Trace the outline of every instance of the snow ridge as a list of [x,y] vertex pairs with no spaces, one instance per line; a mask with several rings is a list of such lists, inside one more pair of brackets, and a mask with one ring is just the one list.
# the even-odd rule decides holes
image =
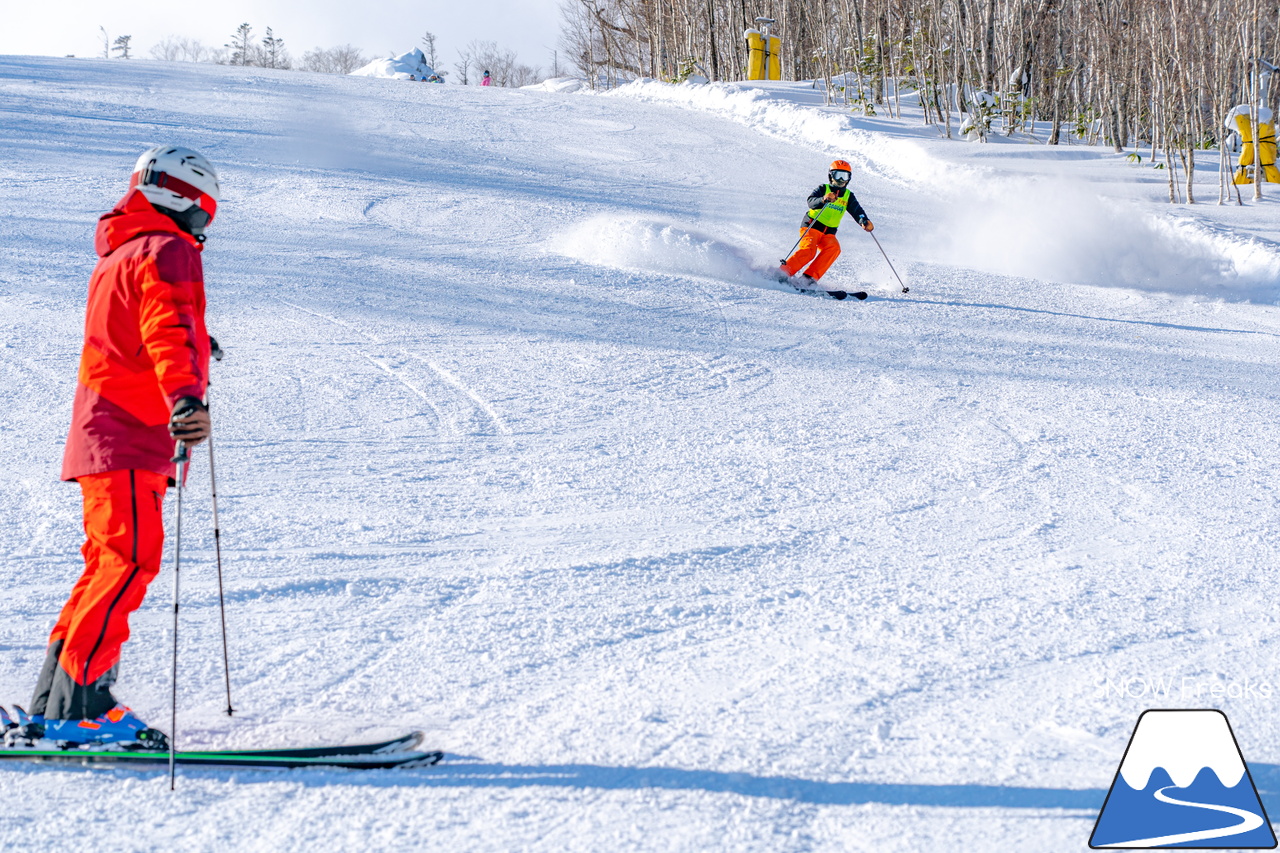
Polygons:
[[762,275],[777,265],[755,260],[741,249],[686,224],[639,218],[601,215],[578,224],[552,244],[552,249],[560,254],[588,263],[623,269],[635,269],[681,276],[698,276],[731,282],[759,284]]
[[831,155],[860,161],[863,168],[902,186],[921,186],[944,180],[958,172],[980,176],[984,170],[972,167],[942,163],[915,142],[857,128],[850,116],[836,111],[827,111],[783,100],[760,88],[745,88],[736,84],[675,85],[647,79],[629,83],[607,94],[644,101],[668,103],[721,115],[779,138],[818,146]]

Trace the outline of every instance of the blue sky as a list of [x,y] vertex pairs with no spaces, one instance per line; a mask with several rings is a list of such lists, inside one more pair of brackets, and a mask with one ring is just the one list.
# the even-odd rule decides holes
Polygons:
[[374,0],[365,4],[344,0],[223,0],[201,4],[156,3],[133,0],[37,0],[23,3],[6,3],[0,35],[0,54],[17,54],[97,56],[103,51],[99,25],[106,28],[112,39],[121,34],[132,35],[134,52],[144,58],[152,45],[170,35],[197,39],[210,46],[222,46],[241,22],[250,22],[259,38],[269,25],[295,58],[312,47],[352,43],[373,57],[402,52],[419,45],[424,30],[435,32],[442,68],[452,69],[457,50],[473,40],[490,40],[515,51],[526,64],[550,68],[560,33],[559,0],[417,0]]

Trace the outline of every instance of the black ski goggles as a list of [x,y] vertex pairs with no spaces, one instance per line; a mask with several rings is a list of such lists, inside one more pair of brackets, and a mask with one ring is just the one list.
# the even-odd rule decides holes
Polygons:
[[193,205],[184,211],[171,213],[170,216],[176,221],[189,233],[195,236],[203,236],[205,230],[213,218],[209,213],[197,205]]
[[851,180],[851,172],[844,170],[831,170],[829,173],[830,182],[844,186]]

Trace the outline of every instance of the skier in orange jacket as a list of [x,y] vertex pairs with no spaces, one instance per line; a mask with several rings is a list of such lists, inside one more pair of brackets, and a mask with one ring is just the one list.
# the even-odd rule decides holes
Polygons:
[[215,216],[220,192],[216,172],[204,157],[189,149],[169,145],[148,149],[137,162],[127,195],[99,221],[94,245],[100,258],[89,284],[84,343],[61,479],[78,481],[83,495],[85,567],[51,633],[23,736],[81,743],[134,742],[161,749],[166,736],[144,724],[112,695],[122,645],[129,637],[128,616],[141,605],[149,583],[160,570],[163,541],[162,500],[176,473],[172,458],[176,438],[195,446],[209,436],[211,426],[205,398],[211,343],[204,322],[205,302],[201,256],[205,229]]

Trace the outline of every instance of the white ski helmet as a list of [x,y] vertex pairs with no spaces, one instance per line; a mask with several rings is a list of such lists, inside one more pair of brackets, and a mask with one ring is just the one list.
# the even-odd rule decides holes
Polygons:
[[220,196],[220,189],[216,172],[207,159],[189,148],[162,144],[144,152],[136,163],[129,186],[138,188],[154,206],[162,209],[182,227],[194,236],[203,237],[204,229],[213,221]]

